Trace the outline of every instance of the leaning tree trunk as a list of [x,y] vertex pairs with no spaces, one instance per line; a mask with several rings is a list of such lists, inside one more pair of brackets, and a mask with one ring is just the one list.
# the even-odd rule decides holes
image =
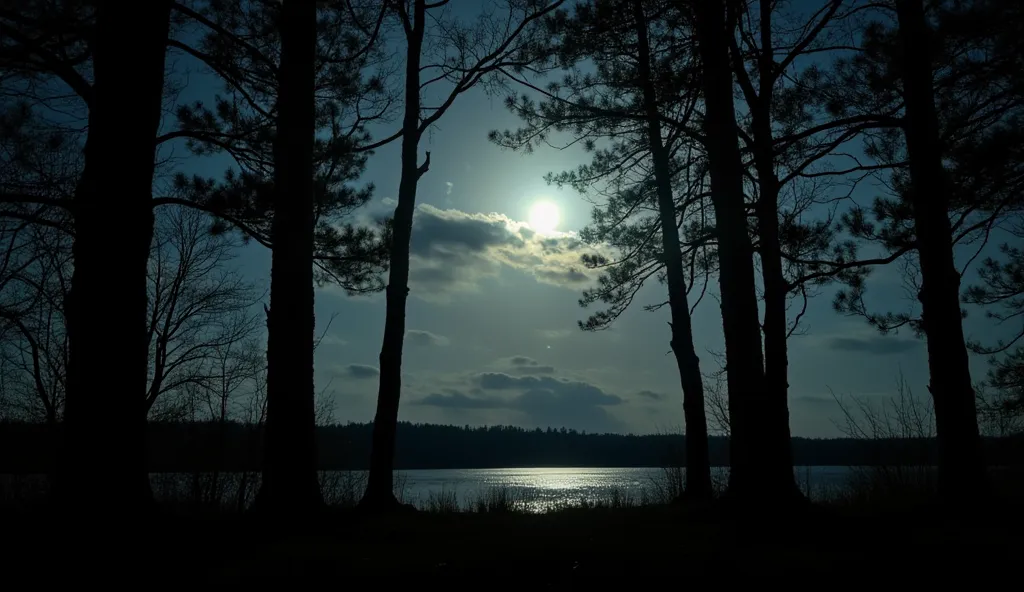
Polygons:
[[313,149],[315,128],[314,67],[316,44],[316,4],[305,0],[284,0],[280,11],[281,54],[278,78],[278,107],[277,136],[275,144],[274,213],[272,236],[271,304],[268,313],[268,341],[267,404],[262,481],[255,505],[258,511],[280,516],[302,514],[318,509],[323,504],[316,469],[315,414],[313,369],[314,355],[313,233],[314,229],[313,190]]
[[374,423],[368,484],[360,505],[372,509],[386,509],[396,507],[398,503],[393,492],[393,471],[398,415],[401,392],[401,372],[405,326],[406,305],[409,289],[410,243],[418,180],[429,168],[429,155],[422,166],[417,164],[420,133],[420,109],[419,76],[426,8],[424,0],[415,0],[412,27],[406,31],[408,47],[405,87],[405,109],[403,125],[401,176],[398,197],[393,223],[393,239],[390,257],[389,282],[386,289],[386,320],[381,352],[379,356],[380,378],[377,405]]
[[771,0],[760,0],[761,49],[758,68],[760,72],[758,96],[751,108],[755,149],[754,160],[758,176],[759,198],[757,205],[758,233],[764,294],[764,337],[765,387],[753,400],[757,410],[754,415],[759,418],[759,447],[762,452],[762,494],[779,500],[803,498],[794,478],[788,404],[787,297],[789,289],[783,271],[779,231],[778,202],[780,183],[775,171],[774,140],[771,123],[771,110],[774,86],[774,64],[771,36]]
[[712,199],[715,212],[720,272],[721,307],[726,348],[726,366],[731,433],[729,495],[739,501],[753,501],[759,498],[761,485],[765,483],[765,468],[772,463],[762,446],[760,423],[766,419],[758,416],[758,398],[764,391],[764,373],[761,346],[761,332],[754,278],[753,251],[748,233],[747,216],[743,187],[743,166],[737,140],[733,95],[733,83],[728,54],[723,1],[708,0],[694,3],[699,52],[702,63],[706,134]]
[[903,89],[906,108],[905,127],[911,182],[910,197],[914,215],[922,284],[918,297],[922,305],[923,328],[927,338],[930,378],[929,388],[934,401],[939,453],[939,482],[941,495],[949,501],[968,502],[983,492],[986,480],[976,413],[976,403],[970,375],[967,350],[964,339],[959,298],[960,276],[954,264],[951,227],[948,216],[950,193],[942,158],[934,96],[930,50],[932,37],[927,24],[922,0],[897,0],[899,39],[903,57]]
[[73,246],[74,269],[65,307],[70,351],[63,442],[56,483],[58,498],[66,510],[82,512],[109,521],[146,510],[152,500],[146,465],[146,420],[144,412],[148,357],[146,337],[147,269],[154,224],[151,203],[156,135],[160,119],[166,43],[169,26],[170,0],[147,0],[132,8],[130,26],[125,24],[122,5],[111,1],[99,2],[92,42],[94,83],[89,105],[88,136],[84,151],[84,168],[73,198],[75,239]]
[[703,383],[693,341],[690,313],[678,230],[676,222],[676,209],[672,191],[669,153],[663,142],[655,88],[652,77],[647,25],[641,0],[633,0],[634,16],[638,40],[638,73],[642,85],[649,145],[652,156],[662,234],[662,242],[671,316],[671,346],[680,373],[685,421],[686,481],[685,497],[692,499],[710,499],[712,495],[707,424],[706,420]]

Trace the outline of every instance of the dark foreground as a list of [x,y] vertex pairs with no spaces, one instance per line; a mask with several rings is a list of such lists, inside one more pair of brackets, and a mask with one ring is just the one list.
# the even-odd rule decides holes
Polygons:
[[970,579],[972,589],[984,589],[988,580],[1018,581],[1024,529],[1019,505],[980,508],[966,517],[950,518],[928,509],[868,512],[819,507],[790,516],[760,514],[757,519],[742,519],[714,507],[655,507],[573,510],[544,515],[419,513],[385,516],[362,515],[351,511],[329,512],[304,534],[274,535],[252,518],[186,517],[166,512],[118,537],[114,528],[67,531],[48,520],[23,514],[5,521],[2,562],[8,580],[43,579],[147,583],[177,581],[193,585],[267,577],[314,578],[331,587],[466,590],[525,589],[685,588],[688,582],[719,586],[727,582],[783,577],[794,586],[829,589],[854,581],[883,586]]

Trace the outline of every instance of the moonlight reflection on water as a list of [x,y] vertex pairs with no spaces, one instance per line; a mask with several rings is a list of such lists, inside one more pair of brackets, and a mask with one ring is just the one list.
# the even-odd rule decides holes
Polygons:
[[[515,503],[530,511],[544,511],[568,505],[621,502],[625,503],[656,502],[678,490],[679,472],[658,468],[560,468],[508,468],[486,469],[420,470],[400,471],[396,479],[396,492],[404,501],[421,506],[430,499],[431,495],[454,494],[460,506],[464,507],[480,499],[506,492]],[[794,470],[798,482],[805,491],[840,485],[849,473],[847,467],[799,467]],[[728,467],[717,467],[712,470],[713,480],[723,488],[728,477]]]
[[[443,497],[445,508],[476,509],[481,502],[535,512],[586,504],[612,504],[633,505],[669,501],[680,489],[684,470],[656,468],[554,467],[550,468],[500,468],[478,469],[400,470],[395,474],[395,493],[401,501],[426,509],[435,507]],[[150,479],[154,495],[160,501],[204,501],[235,509],[249,506],[259,486],[259,472],[251,473],[152,473]],[[365,471],[323,471],[320,477],[326,503],[345,506],[355,504],[365,491],[366,475]],[[796,467],[794,471],[799,488],[813,497],[843,488],[853,469],[849,467]],[[0,475],[0,498],[20,497],[44,494],[47,487],[46,475]],[[725,488],[728,476],[728,467],[714,467],[711,474],[716,487]]]

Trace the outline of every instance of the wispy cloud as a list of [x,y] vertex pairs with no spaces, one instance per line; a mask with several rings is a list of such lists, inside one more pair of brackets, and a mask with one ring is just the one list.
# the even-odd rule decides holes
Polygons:
[[637,396],[651,400],[660,401],[666,399],[666,395],[664,394],[648,390],[642,390],[637,392]]
[[532,274],[540,282],[576,290],[593,283],[598,274],[583,267],[579,259],[584,252],[610,254],[609,250],[584,244],[574,233],[561,233],[551,236],[541,236],[529,229],[524,223],[515,221],[502,214],[472,214],[453,209],[444,210],[422,203],[417,209],[411,247],[411,267],[410,280],[413,295],[430,300],[444,300],[449,292],[464,290],[474,290],[482,278],[496,276],[503,265]]
[[408,330],[405,336],[406,342],[411,345],[424,347],[427,346],[446,346],[450,344],[450,338],[422,330]]
[[344,372],[348,377],[359,380],[376,378],[380,373],[379,369],[373,366],[360,364],[349,364],[344,368]]
[[860,352],[878,355],[886,355],[905,352],[921,347],[922,342],[914,339],[902,338],[895,336],[874,335],[867,337],[832,337],[827,343],[829,348],[837,351]]
[[543,329],[538,331],[543,338],[551,340],[562,339],[578,332],[570,329]]

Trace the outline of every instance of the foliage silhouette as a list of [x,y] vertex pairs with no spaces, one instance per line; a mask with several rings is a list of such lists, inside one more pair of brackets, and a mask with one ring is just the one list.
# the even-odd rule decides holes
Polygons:
[[[397,507],[392,482],[395,433],[401,394],[401,372],[406,310],[409,288],[410,244],[418,180],[430,169],[430,152],[420,165],[418,147],[422,135],[446,114],[459,96],[479,84],[487,84],[504,68],[521,68],[528,64],[535,44],[534,36],[541,34],[536,24],[543,16],[557,9],[562,0],[549,3],[536,0],[509,4],[506,22],[484,11],[475,27],[467,27],[455,19],[445,20],[445,2],[429,3],[425,0],[402,0],[391,4],[392,16],[398,21],[406,43],[404,86],[404,115],[400,133],[402,141],[400,185],[392,228],[389,276],[386,292],[386,316],[380,357],[380,379],[374,425],[374,442],[366,493],[360,505],[372,509],[391,509]],[[423,104],[423,95],[427,88],[445,82],[451,87],[441,91],[440,103],[435,107]],[[425,44],[428,28],[428,14],[433,27],[430,31],[432,44]],[[437,63],[428,62],[433,56]]]

